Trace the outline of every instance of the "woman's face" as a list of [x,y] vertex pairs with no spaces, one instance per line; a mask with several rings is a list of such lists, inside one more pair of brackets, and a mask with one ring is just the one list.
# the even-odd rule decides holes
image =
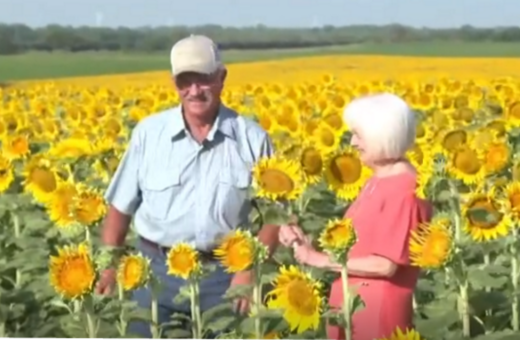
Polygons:
[[371,158],[367,143],[358,129],[351,129],[352,135],[350,143],[354,148],[358,150],[360,157],[361,161],[367,165],[371,163]]

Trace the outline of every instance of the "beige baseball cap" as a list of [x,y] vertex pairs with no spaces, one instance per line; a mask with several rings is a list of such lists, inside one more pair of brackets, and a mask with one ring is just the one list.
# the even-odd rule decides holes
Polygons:
[[217,71],[222,65],[220,53],[216,44],[208,37],[201,35],[192,35],[177,42],[171,49],[170,58],[173,76],[176,76],[185,72],[193,72],[207,74],[211,74]]

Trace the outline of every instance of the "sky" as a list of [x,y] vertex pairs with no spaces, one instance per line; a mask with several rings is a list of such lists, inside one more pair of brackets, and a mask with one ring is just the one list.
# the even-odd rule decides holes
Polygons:
[[427,27],[436,28],[457,27],[467,24],[478,27],[511,26],[520,24],[520,0],[262,0],[258,1],[248,0],[0,0],[0,23],[21,23],[34,27],[39,27],[51,24],[79,26],[107,26],[111,27],[124,26],[128,27],[174,25],[185,25],[190,26],[208,24],[240,27],[261,24],[272,27],[307,27],[327,25],[338,26],[360,24],[371,24],[380,25],[396,23],[417,27]]

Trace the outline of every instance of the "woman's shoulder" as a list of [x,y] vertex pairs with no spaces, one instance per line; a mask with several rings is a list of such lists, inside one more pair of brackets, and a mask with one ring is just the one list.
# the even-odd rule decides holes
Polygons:
[[418,197],[417,192],[419,175],[415,172],[410,171],[383,178],[374,178],[373,181],[374,185],[377,189],[377,195],[383,207],[390,207],[396,209],[407,209],[431,210],[431,205],[429,201]]

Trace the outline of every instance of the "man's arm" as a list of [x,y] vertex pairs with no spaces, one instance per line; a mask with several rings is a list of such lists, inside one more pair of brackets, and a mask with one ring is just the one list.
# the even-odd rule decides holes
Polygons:
[[132,215],[134,214],[141,201],[141,192],[139,187],[138,172],[140,162],[141,148],[137,127],[133,132],[128,146],[106,191],[105,198],[109,205],[109,209],[102,228],[102,240],[103,244],[108,246],[119,247],[123,245],[128,231]]

